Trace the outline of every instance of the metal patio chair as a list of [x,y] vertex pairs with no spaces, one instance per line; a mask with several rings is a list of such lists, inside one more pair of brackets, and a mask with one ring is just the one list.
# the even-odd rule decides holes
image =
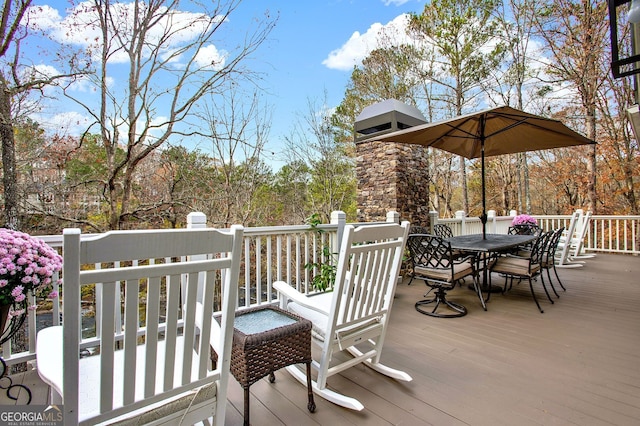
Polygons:
[[[539,276],[544,290],[549,301],[553,304],[554,302],[550,296],[545,284],[542,274],[542,259],[549,235],[549,233],[543,233],[534,241],[530,250],[521,250],[516,254],[508,254],[498,257],[494,263],[490,266],[490,272],[494,272],[505,276],[505,282],[503,292],[507,291],[507,284],[511,289],[514,279],[523,280],[528,280],[532,296],[540,312],[544,312],[539,303],[534,290],[533,284],[533,280]],[[491,273],[488,278],[491,280]]]
[[551,271],[552,269],[558,282],[563,291],[567,291],[566,290],[559,276],[556,266],[556,254],[560,239],[564,231],[564,227],[551,231],[541,260],[542,267],[546,270],[552,289],[558,298],[559,296],[553,284],[553,281],[551,277]]
[[423,314],[435,317],[447,318],[460,317],[466,315],[467,311],[465,307],[446,298],[447,291],[452,290],[459,281],[467,276],[473,276],[475,291],[479,292],[478,273],[476,269],[476,261],[474,256],[470,255],[463,258],[455,258],[449,242],[438,236],[426,234],[415,234],[409,236],[407,243],[408,248],[415,263],[415,278],[423,280],[430,290],[426,297],[431,291],[435,291],[435,296],[430,299],[426,299],[416,302],[415,309]]

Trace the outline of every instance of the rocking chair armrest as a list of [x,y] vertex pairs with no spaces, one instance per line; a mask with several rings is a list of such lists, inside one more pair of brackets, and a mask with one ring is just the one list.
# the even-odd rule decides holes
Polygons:
[[283,281],[277,281],[273,283],[273,288],[279,293],[280,297],[284,297],[284,298],[325,315],[329,314],[325,310],[318,306],[309,302],[314,299],[300,292],[292,287],[287,283]]

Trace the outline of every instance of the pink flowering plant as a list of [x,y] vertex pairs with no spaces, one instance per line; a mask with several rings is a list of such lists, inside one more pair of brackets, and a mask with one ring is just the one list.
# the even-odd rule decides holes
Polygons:
[[528,224],[537,225],[537,220],[533,217],[529,215],[525,214],[522,214],[515,216],[513,220],[512,221],[512,225],[524,225]]
[[[0,305],[12,305],[14,310],[17,307],[26,307],[28,293],[32,294],[37,297],[47,297],[54,300],[58,295],[53,290],[54,273],[62,269],[62,257],[42,240],[21,232],[8,229],[0,228]],[[20,313],[13,311],[13,316]]]

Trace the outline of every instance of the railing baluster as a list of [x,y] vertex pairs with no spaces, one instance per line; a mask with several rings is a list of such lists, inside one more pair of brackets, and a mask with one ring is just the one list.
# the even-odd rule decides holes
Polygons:
[[262,281],[261,271],[262,257],[261,259],[262,251],[262,246],[261,248],[262,241],[261,237],[258,236],[255,241],[256,248],[255,259],[255,275],[256,291],[256,295],[257,303],[260,304],[263,302],[262,297],[262,290],[261,279]]
[[[290,284],[292,283],[291,266],[291,236],[292,235],[288,234],[286,240],[286,272],[287,270],[286,277],[287,277],[286,281]],[[297,281],[293,281],[295,284],[297,290],[300,290],[299,282]]]
[[266,252],[267,250],[266,259],[266,265],[267,269],[266,273],[267,293],[267,303],[272,303],[272,291],[273,293],[272,284],[273,280],[272,279],[272,261],[271,261],[273,253],[272,250],[272,239],[270,235],[266,239]]
[[[302,259],[303,259],[301,251],[301,235],[296,233],[295,238],[295,243],[296,241],[295,250],[296,256],[295,260],[296,282],[301,283],[302,281],[302,277],[304,276],[304,269],[301,264]],[[301,270],[301,266],[302,268],[303,270]]]
[[[304,248],[305,246],[304,255],[304,262],[306,266],[309,263],[310,255],[310,247],[309,234],[305,233],[304,236]],[[305,292],[308,293],[309,291],[309,285],[311,273],[305,266],[304,272]]]
[[250,279],[251,264],[250,260],[251,258],[250,251],[250,237],[244,237],[244,255],[245,263],[244,286],[244,306],[250,306],[251,304],[250,291],[251,290]]
[[276,249],[277,251],[277,278],[278,282],[283,280],[282,273],[282,236],[278,234],[277,239]]

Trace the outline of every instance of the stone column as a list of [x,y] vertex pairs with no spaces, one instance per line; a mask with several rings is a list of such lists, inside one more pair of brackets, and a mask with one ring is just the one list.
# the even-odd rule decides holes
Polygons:
[[405,144],[373,141],[357,143],[356,148],[357,157],[356,170],[358,185],[357,201],[358,205],[358,221],[385,221],[387,211],[396,210],[400,215],[401,220],[409,220],[412,225],[429,226],[429,201],[427,155],[427,148],[419,145]]

